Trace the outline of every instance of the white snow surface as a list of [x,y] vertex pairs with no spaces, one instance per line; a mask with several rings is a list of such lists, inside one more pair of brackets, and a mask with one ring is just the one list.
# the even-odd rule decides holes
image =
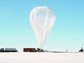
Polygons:
[[84,63],[84,53],[37,53],[39,52],[34,53],[30,52],[32,53],[26,52],[17,52],[15,53],[0,53],[0,63]]

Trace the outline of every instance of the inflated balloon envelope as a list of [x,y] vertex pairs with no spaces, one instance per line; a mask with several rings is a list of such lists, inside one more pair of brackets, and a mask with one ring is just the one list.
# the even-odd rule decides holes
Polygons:
[[37,7],[36,7],[31,10],[30,17],[30,22],[35,34],[40,47],[41,48],[42,48],[46,39],[48,33],[53,26],[55,22],[55,15],[54,11],[50,8],[46,6],[39,6]]

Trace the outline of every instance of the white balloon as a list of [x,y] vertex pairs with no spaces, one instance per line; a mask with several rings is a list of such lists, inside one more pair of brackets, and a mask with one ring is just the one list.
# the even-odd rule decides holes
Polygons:
[[30,22],[33,29],[35,33],[37,40],[39,44],[40,48],[42,48],[46,39],[48,33],[54,24],[55,20],[55,15],[52,9],[46,6],[39,6],[34,8],[33,8],[30,14]]

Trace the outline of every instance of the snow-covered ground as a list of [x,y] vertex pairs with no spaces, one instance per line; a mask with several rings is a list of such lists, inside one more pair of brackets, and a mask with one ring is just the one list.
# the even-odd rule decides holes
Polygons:
[[19,52],[17,53],[0,53],[0,63],[84,63],[84,53],[36,53],[38,52],[34,53],[25,53]]

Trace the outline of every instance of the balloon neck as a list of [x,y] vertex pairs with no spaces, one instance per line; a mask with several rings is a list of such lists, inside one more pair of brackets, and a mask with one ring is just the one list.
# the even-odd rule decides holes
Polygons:
[[42,49],[42,47],[39,48]]

